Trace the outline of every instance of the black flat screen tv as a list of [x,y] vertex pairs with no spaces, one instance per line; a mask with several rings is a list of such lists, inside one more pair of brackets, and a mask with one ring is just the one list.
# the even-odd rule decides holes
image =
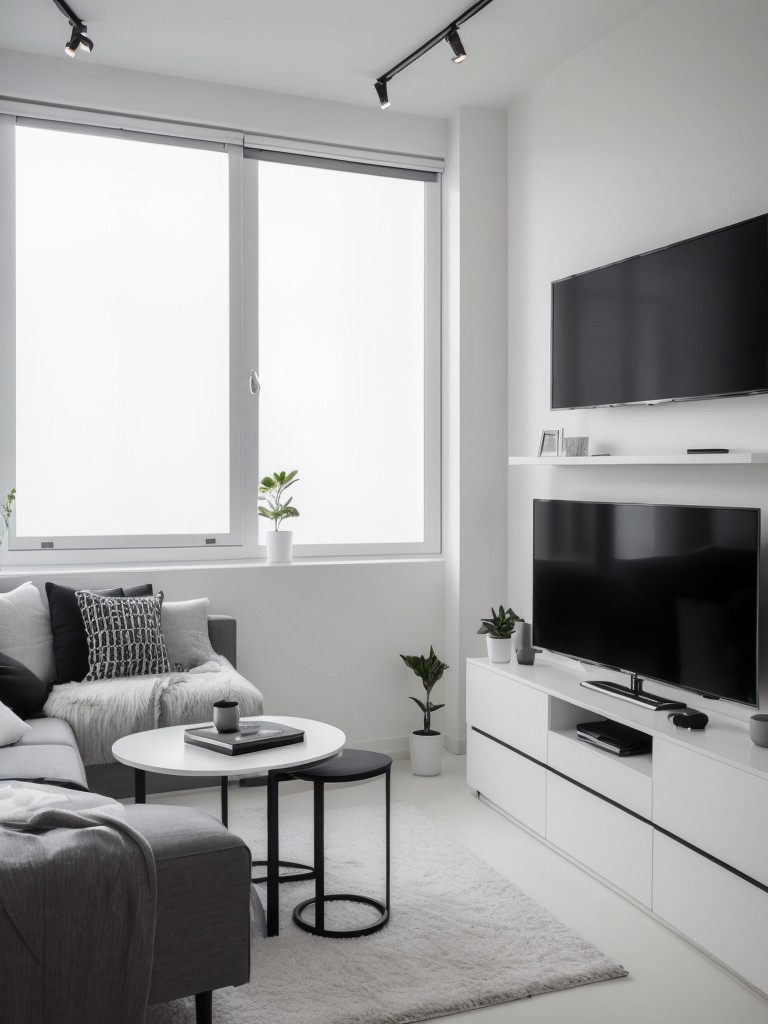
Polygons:
[[533,610],[533,641],[536,646],[582,661],[670,684],[702,695],[757,706],[757,669],[760,509],[536,499],[534,503]]
[[552,283],[551,368],[551,409],[566,409],[689,400],[758,393],[768,390],[768,214],[697,237]]

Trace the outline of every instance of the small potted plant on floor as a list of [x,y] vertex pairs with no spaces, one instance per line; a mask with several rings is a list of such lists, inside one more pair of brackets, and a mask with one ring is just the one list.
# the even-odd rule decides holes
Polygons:
[[297,480],[298,469],[288,472],[282,471],[263,478],[259,490],[259,500],[267,503],[258,509],[259,515],[274,522],[274,530],[266,533],[268,563],[291,563],[293,531],[288,530],[279,531],[283,519],[299,517],[300,513],[291,503],[291,498],[284,494]]
[[483,619],[477,634],[485,634],[489,660],[493,663],[507,663],[511,661],[512,647],[512,635],[520,618],[511,608],[505,609],[501,604],[497,612],[492,608],[491,617]]
[[419,707],[423,713],[423,728],[415,731],[410,735],[410,752],[413,775],[430,776],[439,775],[441,771],[442,733],[431,729],[431,713],[444,707],[444,704],[432,704],[431,699],[431,690],[449,666],[441,661],[430,646],[429,657],[400,655],[404,662],[421,680],[426,692],[426,700],[422,701],[415,697],[410,697]]

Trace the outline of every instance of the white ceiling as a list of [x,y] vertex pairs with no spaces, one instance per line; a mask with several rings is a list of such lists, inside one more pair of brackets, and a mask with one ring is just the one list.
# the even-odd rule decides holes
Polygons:
[[[373,81],[470,7],[468,0],[177,0],[70,0],[70,5],[87,26],[95,47],[92,55],[78,54],[77,60],[194,79],[376,107]],[[452,64],[450,47],[443,42],[396,77],[388,88],[393,110],[444,117],[467,105],[505,107],[524,86],[651,6],[654,0],[495,0],[459,29],[469,57],[459,65]],[[70,59],[62,52],[69,33],[67,21],[50,0],[0,0],[0,47]]]

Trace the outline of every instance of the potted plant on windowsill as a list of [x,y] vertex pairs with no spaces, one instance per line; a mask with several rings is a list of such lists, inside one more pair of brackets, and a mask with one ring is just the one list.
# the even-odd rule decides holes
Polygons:
[[493,663],[507,663],[511,661],[512,647],[512,636],[520,617],[511,608],[505,609],[501,604],[497,613],[492,607],[491,618],[483,619],[477,634],[485,634],[489,660]]
[[8,493],[2,505],[0,505],[0,549],[2,549],[6,533],[9,528],[13,510],[16,494],[16,490],[14,486]]
[[289,530],[280,531],[280,525],[285,518],[297,518],[301,513],[291,504],[291,498],[284,494],[297,480],[298,469],[288,472],[282,471],[263,478],[259,490],[259,502],[263,501],[267,504],[258,508],[259,515],[274,522],[274,530],[266,533],[267,558],[269,563],[290,563],[292,558],[292,544],[293,532]]
[[444,707],[444,704],[432,704],[431,699],[431,690],[449,666],[439,659],[431,645],[429,657],[400,655],[403,661],[421,680],[426,692],[426,700],[422,701],[415,697],[410,697],[419,707],[423,714],[423,728],[410,734],[410,753],[413,775],[430,776],[439,775],[441,771],[442,733],[431,729],[431,713]]

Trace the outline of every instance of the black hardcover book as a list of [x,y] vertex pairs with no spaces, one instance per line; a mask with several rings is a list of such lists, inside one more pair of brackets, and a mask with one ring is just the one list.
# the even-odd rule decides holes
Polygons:
[[578,738],[621,756],[628,756],[652,752],[652,740],[650,736],[632,728],[612,721],[605,720],[601,721],[582,723],[577,725]]
[[268,721],[243,722],[236,732],[221,733],[211,725],[193,727],[185,731],[185,742],[230,755],[244,754],[268,748],[300,742],[304,739],[304,731],[290,726]]

